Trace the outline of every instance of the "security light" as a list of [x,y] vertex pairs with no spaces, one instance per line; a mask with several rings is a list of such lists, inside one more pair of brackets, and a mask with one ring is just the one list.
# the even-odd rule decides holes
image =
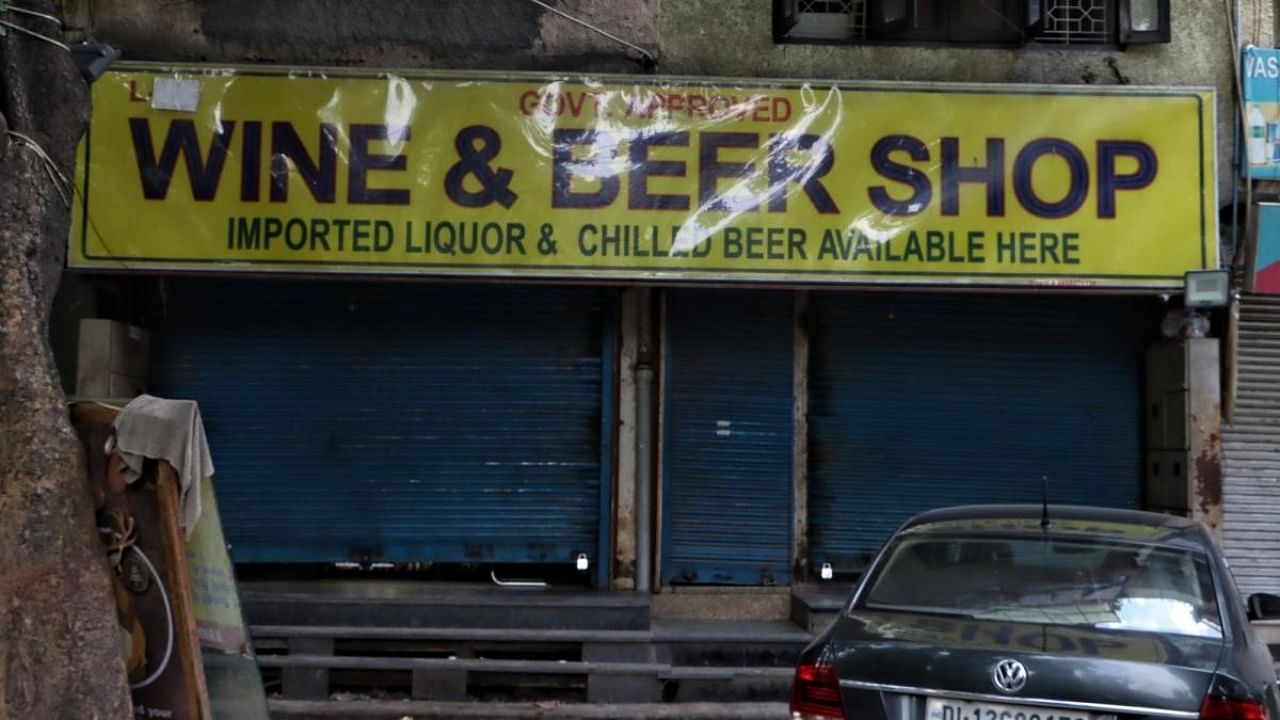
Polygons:
[[1222,269],[1187,271],[1185,278],[1185,292],[1184,305],[1189,308],[1218,308],[1225,307],[1229,304],[1230,292],[1230,274],[1228,270]]

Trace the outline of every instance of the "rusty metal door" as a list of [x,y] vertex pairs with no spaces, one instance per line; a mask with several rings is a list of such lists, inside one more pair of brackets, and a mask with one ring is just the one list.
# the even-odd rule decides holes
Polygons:
[[1242,299],[1239,326],[1237,395],[1232,423],[1224,429],[1224,467],[1223,548],[1242,592],[1280,592],[1280,478],[1280,297],[1247,295]]

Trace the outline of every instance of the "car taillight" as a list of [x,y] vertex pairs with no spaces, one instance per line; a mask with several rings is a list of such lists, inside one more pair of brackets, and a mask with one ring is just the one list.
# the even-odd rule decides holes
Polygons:
[[846,720],[843,708],[838,675],[834,666],[826,663],[811,664],[803,663],[798,666],[794,677],[790,707],[793,720]]
[[1268,720],[1267,708],[1261,703],[1249,700],[1241,700],[1210,696],[1205,699],[1200,712],[1200,720]]

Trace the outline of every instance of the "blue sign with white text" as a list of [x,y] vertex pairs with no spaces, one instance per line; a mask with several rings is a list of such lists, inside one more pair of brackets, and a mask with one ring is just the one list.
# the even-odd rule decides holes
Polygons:
[[1247,123],[1247,133],[1244,139],[1245,162],[1241,163],[1242,173],[1252,178],[1271,179],[1280,179],[1280,50],[1250,47],[1244,50],[1243,64],[1245,108]]

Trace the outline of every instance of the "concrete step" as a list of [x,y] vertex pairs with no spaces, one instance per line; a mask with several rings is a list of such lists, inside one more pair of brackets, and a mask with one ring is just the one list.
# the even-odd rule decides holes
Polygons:
[[330,701],[270,700],[272,720],[403,720],[543,720],[790,720],[787,703],[582,704],[558,703],[462,703],[372,700]]
[[240,596],[246,617],[252,625],[315,625],[349,627],[415,627],[640,630],[649,628],[649,596],[634,593],[602,592],[552,588],[539,589],[511,588],[385,580],[371,581],[248,581],[240,583]]
[[720,666],[791,666],[812,636],[786,621],[669,621],[654,621],[648,630],[635,630],[436,627],[383,627],[304,625],[252,625],[251,634],[260,653],[286,652],[305,640],[311,648],[334,654],[360,654],[363,650],[385,654],[426,653],[464,657],[492,655],[513,656],[525,647],[534,658],[559,650],[565,660],[652,661],[683,665]]
[[339,639],[426,640],[495,640],[537,642],[765,642],[791,643],[808,641],[810,635],[787,621],[733,621],[657,620],[644,629],[628,630],[584,628],[553,628],[547,629],[523,627],[511,628],[435,626],[349,626],[316,624],[282,625],[256,624],[251,627],[253,638],[321,637]]
[[262,655],[258,657],[260,666],[271,668],[317,668],[361,670],[426,671],[462,673],[518,673],[552,675],[619,675],[652,676],[661,679],[726,680],[741,677],[791,678],[792,669],[783,667],[682,667],[659,663],[602,662],[550,660],[514,660],[473,658],[375,657],[293,654],[289,655]]
[[1280,646],[1280,621],[1272,620],[1256,620],[1251,623],[1254,629],[1262,640],[1270,646]]
[[611,662],[467,658],[392,657],[291,654],[287,655],[259,655],[258,662],[265,669],[282,670],[285,697],[316,700],[331,697],[330,677],[337,672],[360,673],[367,684],[385,684],[378,681],[397,674],[409,677],[412,698],[424,700],[459,702],[476,695],[474,688],[484,683],[477,676],[503,676],[502,685],[525,688],[540,687],[584,690],[585,700],[592,703],[726,701],[785,701],[792,674],[792,667],[729,667],[681,666],[655,662]]
[[786,621],[657,621],[647,630],[488,628],[409,628],[342,626],[252,626],[252,632],[266,678],[281,681],[284,698],[321,701],[339,688],[358,686],[397,688],[419,700],[456,701],[495,694],[519,700],[521,691],[539,687],[559,693],[555,698],[580,698],[592,702],[785,701],[795,661],[812,637]]
[[854,584],[845,582],[832,582],[817,584],[802,584],[794,586],[792,591],[791,620],[802,629],[816,635],[826,630],[847,603],[853,591]]

